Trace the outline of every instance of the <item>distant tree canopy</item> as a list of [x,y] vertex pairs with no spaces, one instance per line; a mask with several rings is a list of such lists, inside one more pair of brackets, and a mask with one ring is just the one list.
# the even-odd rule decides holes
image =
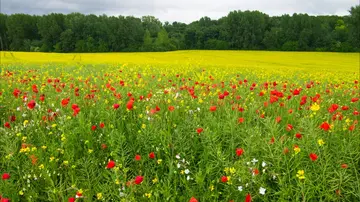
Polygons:
[[228,15],[217,20],[212,20],[208,17],[204,17],[189,24],[175,22],[171,24],[167,22],[163,23],[153,16],[145,16],[141,18],[120,16],[116,17],[103,15],[99,16],[93,15],[85,15],[78,13],[72,13],[67,15],[56,13],[40,16],[35,16],[24,14],[16,14],[8,15],[0,13],[0,50],[23,51],[64,52],[107,52],[130,51],[163,51],[196,49],[219,50],[270,50],[293,51],[323,51],[346,52],[360,52],[360,5],[350,8],[348,16],[310,16],[306,14],[296,14],[271,17],[258,11],[232,11]]

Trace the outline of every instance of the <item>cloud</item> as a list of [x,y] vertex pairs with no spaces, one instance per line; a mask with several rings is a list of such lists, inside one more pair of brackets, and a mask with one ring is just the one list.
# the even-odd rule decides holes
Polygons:
[[170,0],[1,0],[1,12],[9,14],[16,13],[39,14],[47,14],[53,12],[67,13],[76,12],[88,14],[126,15],[131,15],[139,17],[146,15],[152,15],[158,18],[162,21],[179,21],[188,23],[205,16],[215,19],[227,15],[229,11],[236,10],[257,10],[272,15],[277,15],[297,13],[308,13],[312,15],[347,15],[350,7],[359,4],[358,0],[265,0],[176,0],[178,1]]

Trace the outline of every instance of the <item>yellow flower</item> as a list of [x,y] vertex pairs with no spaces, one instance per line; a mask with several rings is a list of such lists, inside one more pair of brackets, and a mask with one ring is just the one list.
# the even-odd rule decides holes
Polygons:
[[44,165],[42,163],[39,167],[39,169],[44,169]]
[[92,149],[88,149],[88,153],[90,154],[94,151]]
[[119,185],[120,184],[120,180],[118,179],[116,179],[115,182],[115,184]]
[[24,193],[21,189],[21,191],[19,191],[19,195],[24,195]]
[[212,185],[209,187],[210,191],[213,191],[214,189],[214,185]]
[[155,177],[152,181],[154,184],[158,182],[158,179]]
[[50,156],[50,161],[48,162],[51,162],[56,158],[52,156],[51,158]]
[[145,193],[145,195],[148,199],[149,198],[153,195],[150,193]]
[[232,168],[229,169],[230,173],[233,174],[236,172],[236,169],[232,167]]
[[162,162],[162,159],[158,159],[157,162],[159,164],[163,163]]
[[24,127],[25,126],[27,125],[29,121],[27,120],[26,119],[23,123]]
[[50,127],[54,128],[58,125],[56,124],[52,124],[52,126]]
[[144,124],[143,123],[141,127],[144,129],[146,128],[146,125]]
[[48,147],[44,145],[45,146],[40,147],[45,150],[45,149]]
[[22,136],[22,140],[24,143],[27,139],[27,137],[25,135],[23,138]]
[[182,171],[181,169],[180,174],[184,175],[185,171],[183,169]]
[[294,147],[295,154],[298,154],[301,150],[299,147]]
[[102,193],[97,193],[97,199],[100,200],[101,200],[103,196]]
[[305,179],[304,172],[304,170],[299,170],[296,175],[296,177],[297,177],[301,180]]
[[68,165],[70,163],[67,161],[63,161],[64,166],[65,165]]
[[322,146],[326,143],[321,139],[319,139],[318,142],[319,146]]
[[319,110],[320,108],[320,106],[316,103],[314,103],[310,108],[313,112],[314,110],[314,112]]

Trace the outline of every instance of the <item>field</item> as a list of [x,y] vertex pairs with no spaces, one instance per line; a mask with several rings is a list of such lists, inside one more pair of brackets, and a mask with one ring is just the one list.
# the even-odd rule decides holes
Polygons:
[[75,54],[1,52],[0,81],[0,174],[0,195],[1,201],[120,201],[172,201],[176,202],[241,201],[360,201],[360,132],[358,124],[359,114],[359,54],[246,51],[178,51],[163,53],[131,53]]

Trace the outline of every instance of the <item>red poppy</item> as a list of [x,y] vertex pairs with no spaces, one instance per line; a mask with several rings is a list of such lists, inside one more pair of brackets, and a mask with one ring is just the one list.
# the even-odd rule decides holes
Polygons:
[[16,88],[17,89],[14,89],[13,94],[17,99],[20,94],[22,92],[20,90]]
[[0,196],[1,202],[10,202],[10,199],[6,198],[1,198]]
[[16,120],[16,116],[12,115],[13,116],[9,116],[11,117],[9,118],[11,122],[15,122]]
[[189,201],[190,202],[198,202],[198,200],[196,198],[192,197],[191,197]]
[[97,127],[96,125],[93,125],[91,128],[92,131],[95,131]]
[[149,153],[149,157],[150,159],[154,159],[155,157],[155,156],[154,152],[150,152],[152,153]]
[[284,147],[283,153],[285,154],[289,153],[289,149],[286,147],[285,149]]
[[143,180],[143,176],[136,176],[135,181],[134,180],[135,184],[141,184]]
[[223,94],[219,94],[218,98],[220,99],[224,99],[225,97],[225,95]]
[[355,124],[352,124],[349,128],[350,131],[353,131],[355,128]]
[[2,180],[8,180],[10,178],[10,174],[8,173],[3,173],[2,176]]
[[33,100],[31,100],[27,105],[29,109],[33,109],[36,105],[36,102]]
[[61,101],[61,105],[64,107],[67,106],[70,100],[70,98],[66,98]]
[[129,100],[126,106],[128,110],[132,110],[133,108],[134,101],[133,100]]
[[282,118],[279,116],[277,117],[276,118],[276,123],[280,123]]
[[348,110],[350,108],[347,106],[342,106],[342,110]]
[[75,202],[76,199],[74,197],[70,197],[68,200],[68,202]]
[[168,109],[170,111],[174,111],[175,107],[173,106],[169,106]]
[[121,106],[120,105],[116,103],[114,104],[113,105],[113,109],[117,109]]
[[5,122],[4,125],[4,127],[8,128],[12,128],[11,127],[9,122]]
[[302,89],[296,89],[293,91],[293,95],[299,95],[301,90]]
[[328,131],[330,128],[330,127],[329,123],[325,122],[323,122],[320,126],[320,128],[324,130],[324,131]]
[[296,138],[301,139],[302,137],[303,136],[299,133],[298,132],[295,136]]
[[228,180],[227,176],[222,176],[221,178],[221,182],[225,183],[229,181]]
[[104,128],[105,126],[105,125],[102,121],[99,126],[101,127],[99,128]]
[[236,150],[236,154],[237,156],[241,156],[243,154],[244,150],[241,148],[237,148]]
[[269,143],[272,144],[274,144],[275,140],[275,139],[276,138],[272,137]]
[[335,104],[333,104],[328,108],[328,112],[330,113],[333,113],[334,112],[338,109],[339,105]]
[[248,193],[245,198],[245,202],[251,202],[252,200],[251,195]]
[[360,99],[358,98],[353,98],[352,97],[351,102],[353,102],[353,103],[358,101]]
[[40,101],[44,102],[45,98],[45,95],[41,95],[39,99],[40,99]]
[[289,131],[291,131],[293,128],[294,127],[290,124],[287,124],[286,130]]
[[244,118],[242,117],[241,116],[238,120],[238,123],[243,123],[244,122]]
[[35,155],[31,155],[30,158],[33,165],[35,165],[36,164],[38,159]]
[[107,145],[103,143],[102,145],[101,143],[101,147],[104,151],[107,147]]
[[318,157],[315,153],[310,153],[310,155],[309,156],[312,161],[316,161]]
[[202,131],[203,133],[203,128],[197,128],[196,130],[199,135]]
[[216,111],[217,107],[215,106],[210,106],[210,109],[208,109],[212,112]]
[[258,175],[259,173],[259,171],[256,167],[254,170],[253,168],[253,173],[254,175]]
[[115,167],[116,163],[115,165],[115,161],[111,160],[110,160],[107,165],[106,167],[107,169],[111,169]]
[[348,166],[347,164],[343,164],[342,163],[341,168],[345,169],[349,167]]
[[137,154],[136,156],[135,154],[135,159],[136,161],[140,161],[141,160],[141,156]]

